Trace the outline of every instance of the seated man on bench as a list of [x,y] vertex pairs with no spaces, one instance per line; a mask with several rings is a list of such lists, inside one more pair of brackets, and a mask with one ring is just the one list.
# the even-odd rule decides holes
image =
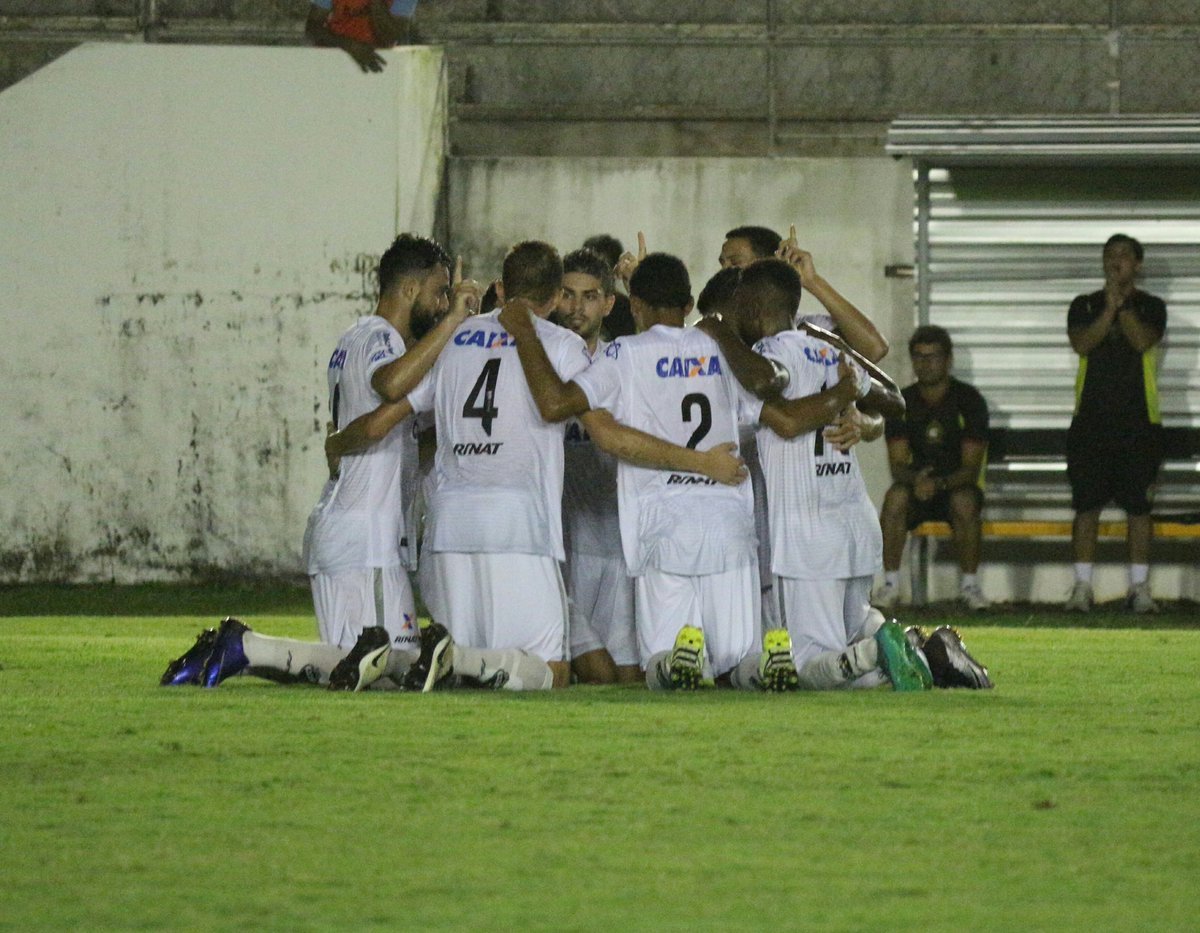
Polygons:
[[904,417],[886,421],[885,433],[893,485],[887,490],[880,518],[883,536],[884,583],[871,602],[882,610],[891,610],[899,600],[899,568],[908,531],[925,521],[947,521],[951,526],[961,572],[960,599],[970,610],[983,610],[990,606],[978,583],[977,570],[980,562],[983,496],[981,482],[986,455],[989,420],[987,404],[976,388],[949,375],[953,364],[952,342],[947,330],[933,324],[917,327],[908,344],[916,382],[902,391],[907,407]]

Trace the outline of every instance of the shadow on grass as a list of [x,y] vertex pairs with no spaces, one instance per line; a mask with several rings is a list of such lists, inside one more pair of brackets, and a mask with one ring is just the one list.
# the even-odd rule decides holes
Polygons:
[[984,612],[970,612],[954,601],[935,602],[923,607],[899,606],[892,612],[902,623],[928,625],[947,623],[964,628],[984,627],[1124,629],[1200,629],[1200,604],[1189,600],[1160,603],[1160,612],[1148,615],[1137,615],[1125,609],[1121,601],[1098,604],[1088,613],[1067,612],[1060,605],[1037,603],[1012,603],[996,604]]
[[[305,582],[276,581],[250,582],[245,580],[223,584],[60,585],[34,584],[0,586],[0,617],[25,616],[191,616],[260,615],[311,616],[311,594]],[[965,628],[978,627],[1138,629],[1177,629],[1200,628],[1200,605],[1192,600],[1161,603],[1161,612],[1155,615],[1134,615],[1123,608],[1119,602],[1100,604],[1087,614],[1068,613],[1057,605],[1030,603],[999,604],[984,612],[971,613],[952,600],[920,607],[898,606],[892,614],[904,624],[936,625],[947,623]],[[418,604],[419,613],[426,614],[423,606]]]
[[280,581],[253,583],[243,582],[217,585],[156,584],[120,585],[107,584],[63,585],[35,584],[0,586],[0,617],[25,616],[208,616],[218,618],[228,615],[311,615],[311,592],[306,583]]

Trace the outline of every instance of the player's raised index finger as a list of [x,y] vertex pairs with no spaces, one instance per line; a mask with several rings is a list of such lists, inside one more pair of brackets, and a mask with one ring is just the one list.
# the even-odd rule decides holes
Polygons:
[[638,258],[639,262],[645,258],[647,254],[647,249],[645,237],[643,232],[639,231],[637,235],[638,241]]
[[462,282],[462,259],[460,254],[456,258],[452,279],[452,284],[456,285]]
[[796,227],[793,223],[789,227],[789,232],[788,243],[794,246],[798,244]]

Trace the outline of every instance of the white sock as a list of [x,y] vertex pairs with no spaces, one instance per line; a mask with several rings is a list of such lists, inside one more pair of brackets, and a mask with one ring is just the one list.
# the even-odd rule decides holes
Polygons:
[[674,689],[669,676],[669,666],[671,651],[663,651],[652,655],[647,664],[645,676],[647,687],[652,690],[669,690]]
[[886,586],[899,588],[900,583],[900,570],[885,570],[884,575],[884,581]]
[[759,664],[761,657],[761,652],[751,652],[745,656],[733,670],[730,675],[730,682],[733,687],[740,690],[762,691],[762,683],[759,679]]
[[853,644],[863,640],[873,640],[875,635],[881,627],[885,624],[886,620],[882,613],[874,607],[869,607],[866,614],[863,624],[857,636],[853,640]]
[[246,631],[242,637],[243,650],[251,668],[263,668],[293,676],[312,683],[327,684],[332,668],[350,652],[335,645],[260,635],[252,631]]
[[963,589],[978,587],[978,577],[976,573],[963,573],[961,579],[960,588]]
[[545,662],[524,651],[515,649],[502,650],[474,648],[455,644],[453,670],[455,674],[473,678],[485,683],[494,681],[501,689],[512,691],[550,690],[553,685],[553,672]]
[[827,651],[809,659],[798,671],[801,689],[809,690],[828,690],[846,687],[878,668],[878,644],[871,638],[859,641],[851,645],[843,652]]
[[419,656],[416,652],[392,648],[381,680],[385,678],[389,679],[397,685],[401,684],[406,673]]
[[1075,581],[1091,584],[1093,573],[1093,564],[1089,562],[1075,562],[1074,567]]
[[1129,564],[1129,572],[1130,586],[1135,587],[1145,583],[1148,581],[1149,564]]

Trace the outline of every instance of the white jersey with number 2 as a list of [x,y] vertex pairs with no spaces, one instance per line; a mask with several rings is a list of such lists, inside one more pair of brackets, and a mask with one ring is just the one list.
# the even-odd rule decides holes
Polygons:
[[[738,422],[755,423],[762,405],[738,384],[713,339],[697,329],[656,325],[644,333],[614,341],[592,366],[574,379],[586,395],[591,407],[608,409],[619,422],[682,446],[705,450],[725,442],[738,443]],[[636,577],[649,568],[674,574],[695,576],[719,573],[753,563],[757,551],[750,483],[729,487],[697,474],[640,468],[623,462],[619,465],[618,490],[622,541],[629,572]]]

